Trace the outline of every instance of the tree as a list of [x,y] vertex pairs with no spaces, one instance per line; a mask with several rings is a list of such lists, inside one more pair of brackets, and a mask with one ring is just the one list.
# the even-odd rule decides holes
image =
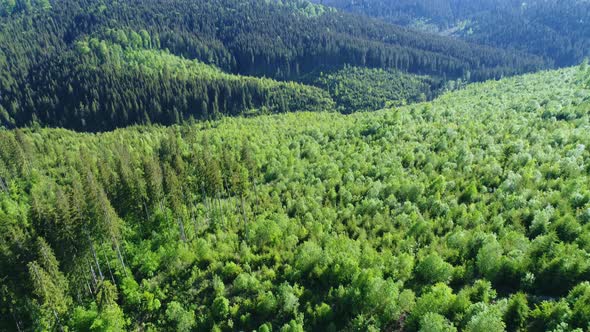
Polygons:
[[423,282],[427,284],[434,284],[440,282],[446,283],[450,281],[453,271],[453,266],[443,260],[439,255],[435,253],[431,253],[420,261],[416,267],[416,273],[418,278]]
[[482,311],[483,312],[478,313],[470,319],[465,329],[466,332],[501,332],[506,331],[506,327],[502,319],[500,311],[496,308],[492,307],[489,307]]
[[517,293],[509,299],[507,308],[504,314],[504,321],[506,322],[506,326],[507,330],[512,331],[519,331],[525,329],[528,318],[530,311],[527,299],[525,294],[521,293]]
[[584,282],[575,287],[568,295],[568,300],[572,305],[572,314],[571,323],[573,327],[582,328],[582,329],[587,328],[590,321],[590,283]]
[[16,7],[16,0],[4,0],[0,2],[0,16],[7,16],[11,14],[12,14]]
[[477,255],[476,262],[477,267],[481,274],[491,281],[495,280],[497,273],[499,272],[502,265],[502,248],[498,242],[494,239],[486,241],[486,242],[479,251]]
[[229,301],[227,298],[223,297],[217,297],[213,302],[212,309],[212,313],[213,317],[217,319],[219,321],[225,319],[229,314]]
[[171,321],[175,326],[177,331],[181,331],[183,332],[191,330],[195,324],[195,317],[194,312],[188,311],[183,308],[181,304],[175,301],[173,301],[168,304],[166,311],[166,315],[169,321]]
[[535,307],[535,308],[531,313],[531,324],[530,329],[534,331],[550,331],[556,329],[565,319],[569,319],[571,316],[571,310],[568,304],[564,299],[556,302],[544,301]]
[[443,316],[439,314],[435,313],[427,313],[421,318],[420,328],[419,332],[456,332],[457,330],[452,323]]
[[38,255],[38,260],[29,263],[28,268],[29,276],[33,286],[33,292],[39,300],[40,309],[43,313],[41,324],[45,324],[46,328],[51,328],[54,326],[62,326],[61,317],[67,310],[72,300],[67,296],[68,282],[59,269],[58,262],[49,246],[42,238],[38,238],[36,243]]
[[416,304],[411,312],[407,322],[407,325],[410,330],[418,330],[422,318],[429,313],[436,313],[444,316],[449,313],[457,297],[453,292],[451,288],[442,283],[439,283],[427,289],[424,294],[417,299]]
[[474,183],[470,183],[472,184],[469,184],[460,197],[460,202],[465,203],[472,203],[476,200],[478,195],[478,191],[477,187]]
[[108,281],[104,281],[101,285],[97,296],[98,306],[98,314],[90,328],[91,331],[126,331],[127,322],[121,309],[116,302],[118,297],[117,288]]
[[281,327],[280,332],[303,332],[304,330],[303,325],[294,320],[291,320],[290,322],[286,324]]

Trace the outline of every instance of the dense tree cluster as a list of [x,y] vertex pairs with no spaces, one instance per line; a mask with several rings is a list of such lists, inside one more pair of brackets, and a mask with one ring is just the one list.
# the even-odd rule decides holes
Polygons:
[[535,0],[525,2],[517,0],[400,0],[393,1],[384,0],[311,0],[314,2],[336,7],[347,11],[367,14],[389,22],[428,31],[454,35],[471,42],[509,49],[514,49],[552,59],[559,66],[577,65],[585,57],[590,55],[590,26],[587,21],[590,10],[590,3],[585,1]]
[[29,14],[36,11],[48,11],[51,7],[49,0],[0,0],[0,17],[4,16],[4,17],[12,15],[16,13],[25,13]]
[[0,329],[25,331],[56,329],[102,331],[140,330],[205,331],[255,330],[260,331],[346,330],[465,331],[587,331],[590,308],[590,192],[587,186],[590,176],[590,92],[584,84],[590,76],[587,66],[473,85],[428,102],[368,114],[300,113],[233,119],[170,127],[142,126],[98,134],[75,133],[60,129],[0,130]]
[[[264,106],[274,111],[292,110],[305,102],[292,95],[310,94],[312,99],[320,98],[322,92],[297,85],[284,85],[277,89],[288,95],[280,98],[269,96],[270,81],[256,83],[251,79],[187,80],[177,75],[169,78],[165,72],[143,74],[134,67],[114,61],[129,62],[128,56],[113,59],[104,57],[112,51],[110,44],[120,45],[124,49],[153,50],[215,66],[227,73],[296,81],[306,79],[322,71],[336,70],[346,65],[390,69],[437,76],[444,80],[462,78],[469,74],[471,80],[481,80],[526,72],[551,65],[540,58],[492,48],[472,45],[453,39],[415,32],[364,17],[344,14],[301,0],[272,1],[260,0],[237,1],[227,0],[189,1],[135,0],[131,1],[71,0],[55,1],[46,6],[42,0],[34,0],[32,5],[36,10],[5,10],[0,20],[0,124],[6,127],[23,126],[37,121],[44,125],[90,130],[104,130],[136,123],[156,122],[166,124],[191,117],[204,118],[216,113],[237,114],[247,107],[260,108]],[[90,40],[105,41],[91,47],[81,44]],[[9,7],[12,0],[4,0],[1,8]],[[166,60],[153,61],[176,61],[165,55]],[[26,0],[18,0],[17,4],[31,2]],[[319,108],[311,102],[310,110]]]
[[144,49],[154,43],[147,32],[136,33],[112,30],[108,34],[116,43],[95,38],[79,41],[71,55],[50,61],[37,68],[32,84],[37,87],[37,98],[32,99],[31,105],[22,105],[14,119],[8,114],[3,115],[9,124],[16,125],[33,121],[47,125],[66,127],[88,131],[106,130],[135,123],[156,123],[167,124],[180,123],[188,118],[203,119],[215,119],[223,115],[235,115],[253,111],[272,113],[292,111],[324,111],[332,109],[333,103],[328,93],[318,88],[291,82],[278,82],[271,79],[249,77],[230,74],[196,60],[187,60],[163,51]]
[[371,69],[346,66],[342,69],[334,72],[322,73],[316,80],[314,84],[328,91],[338,106],[341,113],[349,113],[361,111],[371,111],[381,109],[387,106],[398,106],[408,103],[430,100],[441,88],[442,83],[425,76],[418,76],[406,74],[393,70]]

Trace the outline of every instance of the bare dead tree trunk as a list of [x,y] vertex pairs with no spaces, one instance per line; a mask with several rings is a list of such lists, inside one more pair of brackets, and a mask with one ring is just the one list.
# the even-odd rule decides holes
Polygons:
[[178,216],[177,220],[179,227],[181,239],[185,244],[187,241],[187,240],[185,232],[183,223],[181,218],[179,217]]
[[17,329],[18,332],[22,332],[21,325],[20,327],[21,322],[17,319],[16,315],[12,309],[10,310],[13,318],[16,325]]
[[203,203],[204,206],[206,211],[206,217],[208,221],[210,218],[210,209],[203,183],[201,183],[201,187]]
[[225,224],[223,212],[223,210],[222,206],[219,192],[217,192],[217,202],[219,211],[219,215],[221,220],[222,227]]
[[94,246],[91,239],[89,235],[87,235],[90,246],[91,251],[100,277],[101,281],[105,279],[104,278],[99,262]]
[[86,258],[89,269],[89,274],[91,282],[94,287],[95,290],[98,284],[98,283],[94,269],[93,270],[93,265],[90,259]]
[[95,288],[98,286],[98,282],[95,271],[94,270],[93,266],[90,262],[89,267],[90,265],[90,270],[92,278]]
[[64,330],[63,331],[63,326],[62,326],[58,315],[55,309],[52,308],[52,311],[54,315],[56,322],[57,326],[58,324],[59,331],[63,332]]
[[124,276],[127,276],[126,271],[126,267],[118,242],[113,237],[113,240],[116,252],[117,252],[118,258],[121,264],[123,270]]
[[244,196],[242,195],[244,194],[240,195],[241,201],[241,207],[243,219],[245,232],[246,236],[248,235],[248,221],[245,209]]
[[253,179],[253,183],[254,189],[255,198],[256,206],[257,206],[261,205],[259,203],[259,197],[256,183],[256,179]]
[[198,234],[198,224],[195,216],[196,206],[193,200],[191,200],[191,211],[190,209],[191,219],[192,221],[195,234],[195,238]]
[[163,205],[161,200],[160,203],[160,209],[164,214],[166,222],[167,225],[169,221],[168,217],[168,215],[167,211],[164,210]]
[[198,231],[196,220],[194,216],[194,212],[195,206],[193,201],[191,198],[187,199],[187,197],[185,193],[184,187],[181,186],[182,196],[183,194],[183,199],[187,204],[189,207],[189,212],[192,224],[195,232],[195,236],[197,235]]
[[227,180],[224,176],[223,179],[223,188],[227,194],[228,192],[229,194],[229,187],[227,181]]
[[9,192],[8,187],[8,185],[2,177],[0,177],[0,191],[3,191],[7,193]]
[[92,288],[88,280],[89,279],[85,279],[86,285],[90,295],[94,298],[94,293]]
[[108,269],[110,277],[114,285],[116,284],[114,278],[107,255],[103,252],[104,257],[107,264]]
[[145,220],[149,220],[150,218],[150,216],[148,208],[146,203],[145,200],[142,199],[142,201],[144,208],[146,216],[147,219]]
[[115,248],[122,267],[124,275],[126,276],[126,268],[122,254],[116,237],[113,230],[112,220],[111,220],[108,209],[106,204],[103,199],[103,201],[101,201],[101,205],[107,222],[110,230],[109,234],[110,233],[112,244]]

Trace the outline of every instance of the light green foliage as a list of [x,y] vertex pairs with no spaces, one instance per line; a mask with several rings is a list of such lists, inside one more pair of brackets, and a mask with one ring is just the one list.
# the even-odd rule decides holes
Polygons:
[[101,310],[99,314],[90,327],[90,331],[105,332],[120,332],[127,331],[127,322],[124,317],[124,314],[120,307],[115,304],[107,307]]
[[276,246],[279,242],[281,240],[282,234],[281,228],[278,226],[276,221],[267,219],[263,219],[255,222],[252,226],[250,233],[252,243],[260,247],[269,246]]
[[229,300],[223,297],[218,297],[213,301],[212,308],[212,313],[214,317],[221,320],[222,319],[226,318],[229,313]]
[[577,286],[569,293],[567,298],[572,307],[572,319],[571,324],[573,327],[582,328],[590,327],[590,282],[583,282]]
[[567,328],[567,323],[571,318],[571,309],[565,300],[558,301],[544,301],[537,305],[531,313],[533,320],[532,329],[540,331],[551,331],[565,325]]
[[496,299],[497,293],[493,288],[491,282],[486,280],[478,280],[470,287],[465,289],[469,294],[470,300],[473,302],[489,303]]
[[502,248],[500,244],[494,239],[496,238],[492,238],[486,242],[479,251],[477,255],[476,262],[479,271],[489,280],[494,280],[502,265]]
[[20,12],[31,13],[37,10],[46,11],[52,8],[49,0],[0,0],[0,17],[9,15]]
[[96,318],[97,318],[98,314],[95,303],[93,303],[91,308],[87,309],[82,307],[76,307],[73,311],[72,315],[69,322],[69,326],[74,330],[79,331],[90,331],[93,323]]
[[305,0],[265,0],[265,1],[273,3],[273,1],[276,5],[290,8],[291,10],[309,18],[314,18],[319,17],[323,15],[327,12],[335,12],[334,8],[324,6],[319,4],[315,4],[309,1]]
[[[10,236],[0,237],[0,271],[9,275],[0,291],[2,318],[14,312],[30,329],[59,329],[52,313],[54,308],[64,329],[77,330],[270,330],[274,331],[331,330],[406,330],[476,331],[586,329],[588,314],[589,231],[586,213],[590,208],[587,189],[590,173],[590,139],[586,89],[576,81],[578,67],[473,85],[430,102],[363,114],[303,113],[227,119],[168,127],[141,126],[97,134],[75,133],[60,129],[0,130],[0,203],[1,231]],[[159,63],[147,69],[174,72],[189,62],[179,61],[168,69]],[[30,280],[30,289],[23,289],[14,280]],[[148,50],[136,59],[158,51]]]
[[453,290],[445,284],[440,283],[433,286],[416,300],[416,304],[411,312],[408,323],[409,327],[413,330],[418,329],[422,318],[429,313],[435,313],[443,316],[449,314],[457,297],[453,294]]
[[294,320],[291,320],[290,322],[281,327],[280,332],[303,332],[304,330],[303,326],[299,323]]
[[465,329],[466,332],[501,332],[506,331],[505,324],[502,319],[501,312],[495,307],[485,307],[482,311],[474,315],[469,321]]
[[449,282],[452,275],[453,270],[453,266],[446,262],[436,253],[430,254],[420,261],[416,267],[416,273],[418,278],[423,282],[427,284],[433,284],[439,282]]
[[455,332],[457,331],[456,327],[443,316],[439,314],[435,313],[428,313],[423,316],[421,320],[419,332]]
[[80,331],[88,331],[105,332],[109,331],[118,332],[127,331],[127,322],[124,316],[123,310],[117,305],[117,294],[116,287],[106,280],[100,287],[97,297],[98,305],[93,301],[88,309],[79,306],[74,309],[68,324],[73,330]]
[[38,299],[41,312],[41,319],[39,323],[43,325],[47,328],[55,324],[59,324],[54,320],[59,320],[59,316],[63,315],[71,304],[71,300],[68,295],[68,283],[59,268],[59,264],[52,250],[43,238],[38,238],[36,242],[37,252],[37,260],[32,262],[27,265],[30,279],[33,287],[33,292]]
[[175,327],[176,331],[191,331],[191,329],[195,324],[195,317],[194,312],[188,311],[183,308],[181,304],[175,301],[171,301],[167,306],[166,313],[167,318],[172,322]]

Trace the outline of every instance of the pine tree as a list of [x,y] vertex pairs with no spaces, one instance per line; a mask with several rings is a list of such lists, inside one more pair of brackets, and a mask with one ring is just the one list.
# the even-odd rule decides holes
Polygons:
[[60,317],[68,310],[71,300],[67,294],[68,288],[68,282],[59,269],[59,265],[57,260],[54,255],[52,250],[46,242],[42,238],[38,238],[36,243],[37,249],[37,260],[29,263],[28,268],[29,275],[33,288],[33,292],[39,301],[40,310],[43,314],[44,321],[40,324],[47,324],[50,326],[59,326],[61,330],[61,324]]

